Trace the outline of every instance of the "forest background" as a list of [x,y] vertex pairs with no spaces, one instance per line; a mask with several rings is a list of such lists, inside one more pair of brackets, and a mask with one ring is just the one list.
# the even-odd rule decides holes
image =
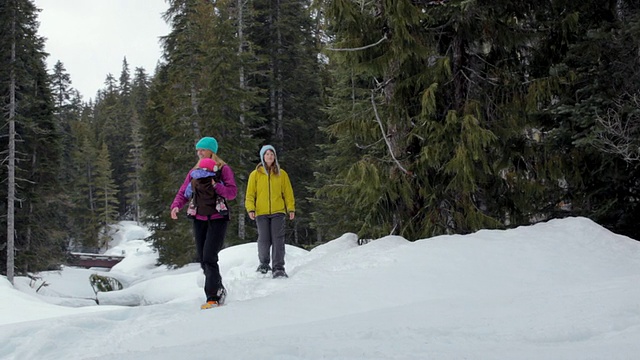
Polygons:
[[169,9],[163,16],[172,29],[162,40],[164,54],[156,69],[130,68],[125,55],[118,78],[109,73],[95,100],[84,101],[60,60],[50,73],[45,64],[44,39],[38,35],[38,10],[30,0],[8,0],[0,2],[0,95],[2,108],[0,221],[7,231],[0,234],[0,263],[6,276],[56,268],[67,261],[68,251],[100,251],[109,241],[108,225],[124,219],[148,223],[160,263],[178,267],[193,261],[194,251],[189,221],[170,221],[169,206],[188,170],[196,163],[194,143],[203,136],[215,136],[220,144],[219,155],[234,168],[239,189],[232,211],[226,245],[255,241],[256,233],[243,208],[247,176],[259,161],[258,151],[264,143],[276,146],[281,164],[291,176],[296,198],[296,219],[287,225],[287,242],[307,249],[351,231],[366,239],[393,234],[412,240],[443,234],[465,234],[487,228],[510,228],[559,217],[585,216],[617,233],[639,239],[640,101],[640,3],[628,0],[586,1],[494,0],[168,0]]

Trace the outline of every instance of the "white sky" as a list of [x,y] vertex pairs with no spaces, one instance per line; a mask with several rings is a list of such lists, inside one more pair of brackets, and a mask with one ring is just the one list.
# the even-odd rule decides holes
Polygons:
[[95,97],[96,92],[104,87],[104,80],[109,72],[118,80],[122,69],[122,61],[126,57],[132,76],[136,67],[144,67],[148,75],[153,75],[158,61],[161,57],[160,37],[168,34],[169,28],[160,15],[169,7],[163,0],[34,0],[36,7],[42,10],[37,17],[40,23],[38,34],[46,38],[45,50],[50,54],[47,63],[50,70],[59,59],[71,77],[73,87],[80,91],[85,101]]
[[[221,274],[229,293],[226,306],[201,311],[203,276],[197,264],[174,270],[154,266],[157,256],[142,239],[148,232],[131,222],[120,223],[108,254],[125,254],[126,258],[109,272],[72,268],[40,274],[43,279],[31,284],[27,278],[17,277],[15,289],[6,279],[0,276],[0,359],[119,359],[285,359],[343,359],[347,360],[440,359],[532,359],[639,359],[640,342],[640,242],[614,234],[585,218],[568,218],[505,231],[482,231],[466,236],[443,236],[411,242],[399,237],[384,237],[358,247],[356,235],[348,233],[310,251],[287,246],[288,279],[273,279],[256,273],[257,251],[255,242],[227,248],[220,253]],[[87,278],[96,271],[117,278],[126,286],[122,291],[99,293],[100,307],[88,299],[95,297]],[[43,280],[49,285],[36,293]]]

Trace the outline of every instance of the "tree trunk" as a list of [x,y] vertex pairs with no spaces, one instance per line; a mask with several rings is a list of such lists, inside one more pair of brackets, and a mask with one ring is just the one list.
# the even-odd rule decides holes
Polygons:
[[198,118],[198,92],[194,83],[192,82],[191,86],[190,93],[192,112],[192,124],[194,132],[195,138],[197,139],[201,138],[201,134],[197,120]]
[[15,244],[14,242],[15,234],[15,154],[16,156],[15,142],[16,135],[15,130],[16,100],[16,75],[15,71],[16,55],[16,41],[15,37],[16,31],[16,14],[14,9],[11,32],[12,32],[11,57],[10,86],[9,123],[9,148],[8,169],[7,226],[7,279],[12,285],[14,284],[15,252]]
[[[276,66],[277,106],[277,113],[276,132],[275,136],[281,148],[284,144],[283,115],[284,109],[282,74],[281,75],[282,70],[279,62],[283,52],[282,35],[280,30],[281,26],[276,26],[277,46]],[[281,5],[280,0],[277,0],[276,19],[277,23],[281,21]]]
[[455,86],[454,95],[454,104],[455,110],[462,114],[463,112],[463,108],[467,99],[466,79],[464,75],[465,57],[465,45],[461,34],[456,34],[455,38],[453,42],[452,54],[452,71],[454,75],[454,88]]
[[87,170],[87,182],[89,185],[89,208],[93,213],[95,210],[95,202],[93,192],[94,194],[94,186],[92,176],[91,166],[88,161],[86,164]]
[[238,211],[238,236],[242,241],[246,240],[246,221],[245,213],[246,213],[244,205],[245,195],[246,189],[241,184],[238,188],[238,195],[236,198],[238,205],[239,210]]
[[[238,51],[238,58],[242,58],[244,42],[244,33],[243,29],[244,25],[243,11],[245,3],[245,0],[237,0],[237,22],[238,26],[237,30],[239,42]],[[239,204],[240,211],[238,211],[238,236],[242,241],[246,241],[246,225],[244,213],[244,190],[241,185],[238,189],[238,194],[240,195]],[[239,69],[239,86],[242,91],[244,91],[246,87],[246,83],[244,71],[244,66],[241,65]],[[244,101],[240,102],[240,111],[239,120],[241,125],[245,128],[245,117],[244,113],[246,108]]]

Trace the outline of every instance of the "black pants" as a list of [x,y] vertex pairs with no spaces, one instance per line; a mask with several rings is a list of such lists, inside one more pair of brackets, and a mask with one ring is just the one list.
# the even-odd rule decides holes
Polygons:
[[218,300],[217,292],[223,286],[218,263],[218,254],[223,246],[229,219],[218,219],[205,221],[193,219],[193,228],[196,245],[197,259],[200,263],[205,275],[205,281],[204,290],[207,300]]

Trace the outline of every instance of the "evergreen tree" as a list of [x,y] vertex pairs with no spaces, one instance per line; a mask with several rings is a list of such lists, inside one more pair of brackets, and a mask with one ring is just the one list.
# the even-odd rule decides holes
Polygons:
[[[316,241],[315,231],[311,227],[311,207],[308,200],[311,196],[308,186],[313,182],[313,169],[318,158],[318,149],[316,145],[323,137],[318,131],[318,124],[323,120],[320,67],[318,61],[319,50],[309,1],[285,1],[253,0],[252,18],[248,30],[248,37],[255,46],[255,53],[259,60],[256,64],[259,70],[251,78],[254,85],[268,95],[256,109],[267,120],[265,126],[255,133],[255,137],[263,144],[270,143],[276,147],[281,165],[290,173],[296,199],[296,218],[291,227],[292,236],[288,237],[296,244],[308,244]],[[259,162],[256,149],[251,157],[255,162]]]
[[72,170],[74,167],[74,153],[77,152],[77,145],[73,128],[80,119],[82,108],[82,101],[78,91],[71,87],[72,82],[71,77],[67,72],[62,62],[58,61],[54,66],[51,76],[52,92],[54,98],[55,108],[54,112],[58,129],[61,136],[62,152],[62,158],[57,168],[57,177],[60,181],[61,191],[65,204],[65,210],[59,214],[60,222],[63,226],[65,236],[70,244],[83,230],[75,227],[77,222],[74,217],[77,213],[74,208],[77,204],[74,200],[77,191],[74,181],[76,177]]
[[210,28],[214,14],[212,4],[190,0],[169,1],[169,8],[165,14],[165,20],[171,24],[172,31],[162,39],[164,48],[164,57],[168,63],[157,70],[150,94],[150,109],[142,127],[153,131],[144,131],[144,157],[146,165],[143,176],[147,198],[143,202],[147,219],[154,223],[151,227],[153,245],[159,252],[159,263],[181,266],[190,262],[195,258],[192,238],[188,224],[184,221],[173,222],[169,216],[169,206],[182,181],[191,164],[197,161],[193,147],[196,141],[203,135],[200,118],[202,92],[209,77],[205,71],[204,54],[207,48],[206,39],[213,34]]
[[132,120],[131,124],[132,128],[130,150],[128,161],[129,171],[128,179],[126,184],[128,205],[133,218],[137,222],[141,221],[141,201],[143,194],[142,172],[143,168],[143,140],[140,117],[144,116],[148,99],[149,85],[149,80],[144,68],[138,67],[135,71],[131,94]]
[[103,143],[97,158],[94,159],[93,165],[95,168],[95,176],[94,180],[95,188],[95,206],[97,217],[102,226],[102,231],[100,232],[99,243],[99,248],[108,248],[108,226],[114,224],[118,216],[118,208],[117,187],[112,177],[112,170],[107,145]]
[[0,191],[0,198],[6,199],[2,221],[12,235],[1,234],[0,243],[9,245],[9,237],[13,240],[14,248],[3,248],[9,252],[0,262],[12,278],[14,271],[19,274],[51,268],[59,264],[64,257],[64,234],[61,230],[62,224],[58,215],[65,208],[59,185],[57,171],[61,154],[60,136],[54,115],[54,102],[46,69],[43,40],[37,33],[37,10],[31,1],[21,0],[12,0],[0,3],[0,96],[3,104],[9,105],[9,112],[3,112],[4,129],[9,130],[10,136],[0,137],[3,149],[10,149],[3,155],[9,159],[9,168],[1,167],[0,175],[10,187]]
[[125,106],[126,107],[130,98],[132,90],[131,78],[129,66],[125,56],[123,60],[121,74],[119,80],[119,94],[122,99]]
[[140,67],[136,67],[134,77],[132,85],[131,98],[131,103],[133,107],[134,112],[138,114],[138,116],[144,114],[147,105],[150,81],[145,69]]
[[125,58],[123,62],[123,67],[120,78],[120,86],[112,75],[108,74],[105,81],[106,88],[102,90],[95,103],[95,128],[97,132],[98,141],[105,142],[109,151],[113,169],[113,178],[118,189],[117,196],[120,207],[118,211],[119,216],[124,218],[128,211],[127,196],[129,189],[124,188],[131,170],[127,160],[130,152],[133,110],[131,103],[131,86],[128,65]]
[[[171,2],[165,17],[171,24],[173,30],[163,39],[165,64],[157,70],[150,90],[148,108],[143,120],[144,163],[143,180],[145,187],[144,210],[146,218],[154,223],[151,238],[159,251],[161,263],[183,265],[193,260],[193,241],[187,222],[170,220],[168,208],[187,172],[196,161],[194,145],[203,136],[214,136],[220,143],[219,155],[234,169],[238,185],[243,186],[243,178],[256,163],[248,164],[246,160],[257,146],[250,136],[250,131],[259,121],[252,109],[257,92],[250,82],[241,82],[242,73],[252,74],[250,47],[238,36],[240,7],[236,0],[219,1],[214,4],[187,0]],[[228,244],[244,241],[236,235],[241,223],[245,213],[242,202],[232,201],[232,220],[226,239]]]
[[101,220],[98,215],[95,173],[98,154],[97,144],[91,133],[86,115],[82,120],[74,124],[73,131],[75,135],[76,143],[73,159],[72,175],[73,183],[72,206],[69,210],[73,221],[72,231],[69,235],[71,239],[70,245],[72,249],[84,252],[98,252],[99,248],[98,239]]
[[131,214],[134,221],[140,222],[141,218],[141,209],[140,205],[142,196],[142,187],[143,189],[142,176],[143,161],[142,158],[142,135],[140,131],[140,121],[139,123],[137,112],[134,112],[132,120],[132,127],[133,127],[131,136],[132,140],[130,147],[131,148],[128,160],[128,164],[131,171],[128,176],[128,180],[125,184],[126,190],[128,188],[127,199],[131,209]]
[[[547,30],[541,42],[539,55],[533,58],[534,69],[549,76],[538,82],[536,89],[539,128],[545,134],[544,142],[560,159],[568,194],[565,204],[573,214],[589,217],[616,232],[639,238],[640,234],[635,224],[640,211],[636,200],[640,192],[636,182],[640,169],[638,162],[626,162],[622,153],[612,157],[610,150],[603,146],[603,137],[614,128],[630,130],[640,125],[635,117],[638,112],[635,97],[640,93],[638,83],[640,73],[637,69],[638,40],[640,36],[640,5],[631,1],[612,1],[606,2],[590,1],[577,3],[563,1],[554,3],[549,12],[540,17]],[[630,138],[639,134],[632,131],[624,135]]]
[[148,108],[141,120],[142,145],[144,166],[142,171],[143,195],[141,202],[141,206],[144,211],[143,219],[151,233],[150,239],[153,243],[154,248],[158,250],[159,256],[158,263],[181,266],[192,262],[195,257],[190,225],[184,218],[178,221],[172,221],[169,215],[170,205],[185,175],[186,171],[182,165],[196,161],[186,157],[187,149],[168,151],[162,151],[172,139],[173,129],[173,108],[175,98],[171,96],[171,86],[168,79],[166,66],[160,66],[157,70],[149,90],[149,99]]
[[[330,216],[359,224],[358,234],[365,236],[379,236],[391,233],[417,238],[445,233],[466,233],[480,229],[527,223],[546,213],[562,199],[566,189],[555,185],[562,171],[552,172],[549,156],[528,136],[529,118],[522,108],[529,90],[526,85],[531,80],[526,58],[534,51],[536,23],[531,18],[539,5],[535,0],[515,5],[508,1],[480,2],[420,2],[401,0],[392,2],[379,0],[361,4],[330,0],[328,7],[331,29],[336,38],[328,54],[337,67],[334,94],[329,112],[333,121],[326,131],[336,139],[323,166],[326,170],[337,175],[317,191],[320,200],[356,213]],[[317,215],[317,221],[330,222]]]
[[52,91],[55,101],[55,105],[59,113],[67,110],[72,104],[72,89],[71,85],[72,83],[71,78],[62,62],[57,61],[54,67],[51,81]]

